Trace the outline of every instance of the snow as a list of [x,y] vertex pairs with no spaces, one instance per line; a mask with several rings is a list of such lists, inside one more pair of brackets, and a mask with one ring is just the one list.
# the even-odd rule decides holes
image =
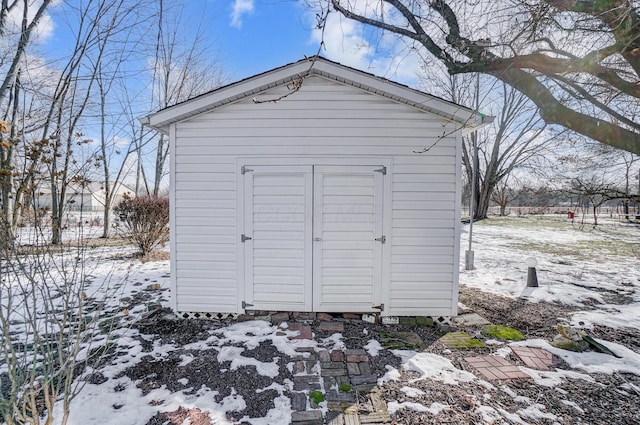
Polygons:
[[438,415],[441,412],[450,406],[435,402],[428,407],[418,403],[412,402],[405,402],[399,403],[396,401],[392,401],[388,403],[388,412],[391,414],[397,413],[396,412],[401,409],[406,409],[411,410],[417,412],[427,412],[434,416]]
[[261,425],[284,424],[290,423],[293,411],[291,407],[291,402],[289,398],[281,394],[274,401],[274,405],[275,407],[269,410],[264,418],[243,418],[253,425]]
[[[476,288],[484,292],[515,298],[521,297],[533,302],[543,302],[558,303],[580,308],[596,302],[596,309],[578,312],[573,315],[571,324],[589,328],[595,324],[614,328],[627,327],[640,328],[640,270],[637,266],[638,242],[640,238],[640,230],[638,226],[612,220],[600,219],[602,224],[595,229],[572,225],[570,221],[556,216],[543,216],[530,218],[492,218],[475,224],[473,230],[474,244],[483,248],[475,250],[475,270],[460,269],[460,285]],[[526,258],[536,258],[539,287],[531,288],[526,286],[527,269]],[[612,304],[605,301],[605,294],[625,295],[630,302],[622,304]],[[463,226],[462,241],[468,239],[468,226]],[[467,246],[462,242],[461,249],[463,255]]]
[[583,327],[590,328],[594,324],[599,324],[614,328],[629,327],[640,328],[640,308],[637,302],[627,305],[616,305],[604,304],[600,305],[598,310],[592,311],[582,311],[577,313],[572,316],[571,325],[578,327]]
[[387,371],[382,377],[378,378],[377,385],[381,385],[386,382],[393,381],[397,381],[401,376],[401,372],[396,368],[390,365],[386,365],[385,367]]
[[340,333],[335,333],[330,336],[322,339],[320,345],[327,348],[329,351],[338,350],[343,350],[346,348],[345,344],[343,340],[343,335]]
[[585,411],[576,403],[571,401],[565,400],[561,400],[561,404],[562,402],[563,404],[573,408],[580,413],[584,413]]
[[541,404],[537,403],[527,407],[523,409],[520,409],[516,412],[522,417],[526,417],[531,419],[538,420],[546,419],[554,421],[558,419],[558,417],[552,413],[544,412],[545,406]]
[[528,340],[511,343],[512,346],[525,346],[535,348],[541,348],[554,354],[566,362],[571,368],[581,370],[587,373],[603,373],[607,374],[620,373],[631,373],[640,376],[640,354],[620,344],[608,341],[596,339],[595,340],[609,348],[611,351],[620,356],[619,358],[606,354],[590,351],[580,353],[556,348],[549,344],[547,341],[539,339]]
[[411,387],[405,386],[404,386],[399,389],[409,397],[416,398],[427,393],[419,389]]
[[472,373],[458,369],[453,365],[449,359],[435,354],[422,352],[417,354],[415,351],[401,350],[392,350],[392,353],[402,359],[402,369],[411,370],[419,373],[420,377],[409,381],[414,382],[426,379],[430,379],[442,382],[451,385],[456,385],[460,382],[470,382],[477,379]]
[[364,347],[365,351],[366,349],[368,353],[371,357],[375,357],[378,356],[379,352],[385,348],[376,340],[372,339],[368,341],[368,342]]
[[[212,423],[220,425],[230,424],[225,414],[244,408],[246,401],[235,392],[220,400],[215,389],[190,387],[173,392],[162,386],[145,394],[122,371],[141,362],[143,357],[165,358],[178,349],[189,350],[216,350],[216,360],[230,370],[245,366],[264,376],[275,378],[282,358],[277,356],[265,362],[244,356],[244,352],[268,341],[284,356],[309,356],[296,350],[300,348],[345,349],[344,335],[334,334],[317,341],[287,338],[296,334],[284,323],[277,327],[263,321],[241,322],[215,329],[206,339],[179,347],[149,339],[151,347],[143,350],[139,332],[129,325],[149,312],[143,303],[129,309],[126,300],[144,291],[157,303],[168,307],[169,261],[144,263],[125,259],[134,249],[127,247],[89,250],[83,267],[92,280],[86,295],[106,300],[105,311],[115,312],[124,326],[111,332],[109,341],[99,334],[81,347],[80,358],[86,357],[91,349],[108,342],[116,345],[119,354],[113,362],[95,367],[108,380],[100,385],[85,383],[71,405],[70,425],[97,423],[108,425],[126,424],[143,425],[159,412],[173,411],[180,407],[201,409],[210,415]],[[573,306],[579,310],[571,315],[571,325],[587,328],[597,325],[615,328],[640,328],[640,270],[637,256],[617,251],[608,245],[611,240],[637,244],[640,239],[640,230],[636,227],[611,222],[591,231],[581,230],[556,217],[550,227],[530,219],[512,219],[501,225],[483,221],[474,225],[475,271],[460,270],[461,285],[512,298],[523,297],[533,302],[551,302]],[[414,371],[420,376],[401,387],[401,392],[414,401],[388,402],[390,412],[406,409],[436,416],[449,406],[437,403],[426,406],[418,402],[426,393],[418,388],[420,381],[431,380],[451,385],[473,382],[486,392],[474,408],[487,424],[508,422],[520,424],[560,420],[542,405],[519,395],[512,389],[498,388],[468,372],[457,368],[445,357],[430,353],[405,350],[392,350],[402,360],[400,369],[389,366],[378,384],[402,379],[402,371]],[[546,349],[562,359],[572,370],[539,371],[521,367],[539,385],[553,388],[569,380],[581,380],[596,384],[590,374],[640,374],[640,354],[620,344],[597,339],[621,358],[594,352],[575,353],[554,348],[545,340],[532,339],[507,344],[496,340],[488,341],[494,354],[506,357],[511,354],[510,346],[524,346]],[[263,418],[243,418],[238,421],[254,425],[287,424],[293,412],[287,394],[293,387],[291,380],[255,390],[261,392],[271,389],[278,393],[273,406]],[[491,401],[491,392],[500,390],[523,406],[515,413],[481,404]],[[527,288],[525,259],[534,256],[538,262],[539,288]],[[370,356],[375,357],[385,348],[364,331],[368,343],[364,346]],[[557,395],[562,403],[580,413],[583,407],[569,400],[558,387]],[[629,383],[617,387],[619,392],[640,393],[637,385]],[[194,360],[193,355],[181,354],[178,365],[184,367]],[[54,417],[61,418],[63,403],[57,402]],[[15,329],[28,341],[26,328],[18,324]],[[178,381],[186,387],[190,380],[183,378]],[[618,296],[625,302],[614,304]]]

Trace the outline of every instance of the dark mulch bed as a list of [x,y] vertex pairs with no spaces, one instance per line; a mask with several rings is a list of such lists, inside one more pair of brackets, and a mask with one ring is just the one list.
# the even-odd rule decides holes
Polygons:
[[[503,417],[516,413],[529,424],[640,424],[640,413],[637,407],[640,403],[640,377],[628,374],[592,374],[591,380],[566,378],[556,385],[549,387],[538,385],[532,380],[493,382],[494,388],[489,388],[478,381],[450,386],[434,380],[416,380],[417,374],[405,371],[401,380],[382,384],[380,391],[386,401],[419,403],[426,407],[439,403],[446,406],[438,415],[401,408],[395,415],[396,424],[430,424],[491,423],[487,406],[504,416],[494,423],[518,423]],[[231,372],[229,362],[218,363],[218,348],[194,350],[178,349],[161,358],[147,356],[137,365],[123,372],[145,393],[164,386],[171,391],[197,392],[203,386],[217,392],[216,402],[235,392],[245,400],[247,407],[241,411],[227,413],[229,421],[239,421],[246,417],[264,417],[273,406],[278,393],[274,390],[256,392],[256,388],[265,388],[273,382],[281,383],[293,378],[286,366],[291,360],[281,353],[269,342],[264,342],[254,349],[245,349],[242,355],[268,363],[279,356],[279,376],[272,379],[256,373],[255,368],[243,366]],[[564,306],[546,303],[535,303],[488,294],[462,287],[460,294],[461,302],[493,323],[514,327],[530,338],[553,339],[558,322],[567,322],[574,309]],[[492,352],[501,346],[463,350],[449,350],[438,342],[438,338],[454,327],[386,326],[356,320],[344,320],[343,342],[347,348],[362,348],[372,339],[382,341],[390,332],[411,331],[420,336],[429,352],[447,357],[457,368],[467,368],[464,357]],[[146,349],[151,350],[153,340],[178,346],[206,340],[215,330],[234,322],[178,319],[168,310],[158,310],[134,325],[144,337]],[[209,425],[211,421],[207,413],[198,409],[182,407],[176,411],[159,413],[148,421],[147,425],[192,423],[198,425]],[[640,349],[640,335],[638,330],[595,327],[590,332],[596,337],[618,342],[636,350]],[[400,368],[400,359],[388,350],[383,350],[371,360],[372,372],[381,377],[391,367]],[[420,397],[409,397],[400,390],[405,385],[425,391]],[[476,328],[459,328],[481,339],[489,339]],[[318,321],[312,324],[317,340],[330,335],[317,329]],[[185,355],[194,359],[182,366]],[[559,368],[568,369],[561,361]]]

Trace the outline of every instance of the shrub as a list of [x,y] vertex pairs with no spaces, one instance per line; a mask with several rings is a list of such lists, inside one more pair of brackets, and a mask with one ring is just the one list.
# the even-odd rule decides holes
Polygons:
[[114,212],[117,214],[129,233],[129,237],[134,244],[139,248],[143,256],[147,254],[160,245],[164,244],[169,239],[169,200],[165,197],[150,196],[134,197],[125,196],[125,198],[114,208]]

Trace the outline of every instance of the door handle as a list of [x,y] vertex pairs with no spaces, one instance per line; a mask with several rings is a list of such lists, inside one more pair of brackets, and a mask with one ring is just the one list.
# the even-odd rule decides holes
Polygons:
[[315,237],[314,239],[313,237],[313,241],[319,242],[320,240],[321,242],[321,238],[317,237]]

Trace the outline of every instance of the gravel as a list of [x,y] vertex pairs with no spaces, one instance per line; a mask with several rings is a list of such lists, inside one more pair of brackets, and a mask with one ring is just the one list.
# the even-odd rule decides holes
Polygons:
[[[492,409],[505,415],[516,413],[528,424],[640,424],[640,391],[640,377],[630,374],[591,374],[592,381],[564,378],[562,383],[553,387],[539,386],[532,380],[493,382],[494,388],[490,389],[480,380],[451,386],[429,379],[412,381],[419,376],[414,372],[404,371],[400,380],[384,383],[379,389],[381,396],[387,401],[418,403],[428,408],[436,402],[446,407],[439,413],[419,412],[404,408],[396,411],[395,424],[473,424],[490,423],[486,412]],[[255,368],[244,366],[232,371],[229,362],[218,363],[218,347],[200,350],[175,349],[161,359],[148,355],[138,364],[124,371],[145,394],[164,385],[169,391],[197,392],[203,386],[217,392],[217,403],[234,392],[246,401],[246,409],[227,413],[228,419],[239,423],[245,417],[254,418],[265,417],[279,393],[271,388],[257,393],[256,389],[267,387],[274,382],[281,384],[293,378],[286,366],[292,360],[277,350],[268,340],[253,349],[245,349],[241,355],[269,363],[278,356],[279,374],[274,379],[257,374]],[[509,299],[462,287],[459,301],[491,322],[513,327],[523,332],[527,338],[542,338],[549,341],[555,336],[557,323],[568,320],[573,310],[566,306]],[[389,332],[412,331],[421,337],[428,352],[448,357],[457,368],[468,368],[462,357],[495,351],[496,347],[461,350],[448,350],[437,339],[452,328],[409,326],[383,326],[356,320],[344,320],[343,342],[348,350],[362,348],[372,339],[382,341]],[[141,333],[149,351],[155,341],[180,346],[209,338],[215,330],[235,322],[176,319],[169,310],[158,310],[134,325]],[[145,425],[180,424],[210,425],[211,421],[207,413],[194,408],[182,407],[174,412],[158,413]],[[640,330],[596,327],[592,331],[593,336],[621,343],[636,351],[640,350]],[[400,359],[387,350],[383,350],[371,360],[372,373],[382,377],[390,367],[400,368]],[[400,389],[406,386],[421,389],[425,394],[410,398]],[[475,328],[459,328],[481,339],[488,339]],[[317,330],[318,322],[313,322],[314,334],[318,340],[331,334]],[[494,423],[519,423],[503,418]],[[194,359],[181,367],[184,356]],[[565,370],[569,367],[561,362],[558,367]],[[510,360],[520,364],[518,359],[512,356]]]

